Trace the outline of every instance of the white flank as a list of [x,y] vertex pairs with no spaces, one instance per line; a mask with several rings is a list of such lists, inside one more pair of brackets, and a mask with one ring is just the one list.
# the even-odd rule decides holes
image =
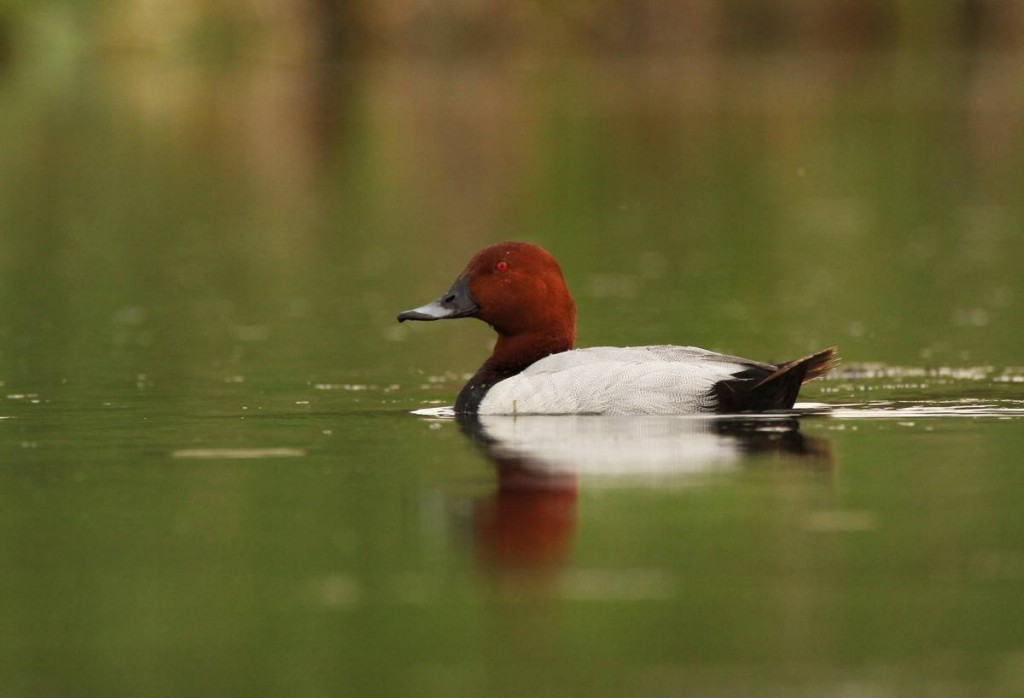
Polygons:
[[557,414],[658,415],[689,414],[713,411],[716,403],[711,391],[715,383],[749,367],[736,359],[693,347],[653,346],[628,348],[600,347],[570,351],[552,355],[533,364],[521,373],[495,384],[486,394],[479,407],[479,414]]

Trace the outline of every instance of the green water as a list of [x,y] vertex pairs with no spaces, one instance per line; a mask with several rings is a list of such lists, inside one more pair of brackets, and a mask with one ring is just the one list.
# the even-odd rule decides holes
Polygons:
[[[223,695],[339,696],[1020,695],[1024,692],[1024,431],[1021,427],[1024,259],[1024,61],[999,56],[885,55],[857,60],[799,55],[721,56],[712,64],[665,59],[424,61],[386,60],[319,69],[260,64],[199,65],[128,56],[98,61],[8,64],[0,83],[0,552],[0,691],[4,696]],[[846,372],[804,390],[803,401],[848,406],[838,413],[800,418],[801,452],[782,436],[749,441],[679,428],[668,470],[628,477],[583,471],[531,489],[507,474],[451,420],[411,415],[411,410],[447,405],[490,349],[490,331],[474,321],[397,326],[394,314],[438,297],[477,248],[507,237],[541,242],[559,258],[579,304],[581,345],[693,344],[763,360],[784,360],[837,343]],[[626,425],[614,465],[627,472],[654,450],[648,425]]]

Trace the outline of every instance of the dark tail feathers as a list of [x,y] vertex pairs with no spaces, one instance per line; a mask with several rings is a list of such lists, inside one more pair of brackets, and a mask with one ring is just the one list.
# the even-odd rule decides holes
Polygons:
[[736,379],[717,383],[714,392],[717,402],[717,411],[723,413],[792,409],[802,384],[822,377],[832,370],[838,362],[838,348],[831,347],[811,355],[789,362],[777,365],[776,369],[766,375],[752,375],[753,371],[736,374]]
[[[794,382],[798,388],[802,384],[822,377],[831,371],[838,363],[838,351],[836,347],[831,347],[793,361],[778,365],[777,370],[755,384],[751,390],[756,390],[767,383],[784,378]],[[796,375],[801,376],[799,381],[795,380]]]

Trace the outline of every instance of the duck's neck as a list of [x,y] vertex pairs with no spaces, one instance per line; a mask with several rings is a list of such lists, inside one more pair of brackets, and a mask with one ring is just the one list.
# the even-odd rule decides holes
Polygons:
[[500,335],[490,357],[463,388],[457,399],[455,408],[459,413],[476,412],[486,392],[496,383],[519,373],[537,361],[550,355],[573,349],[576,332],[556,333],[523,333],[515,335]]
[[532,332],[513,335],[500,335],[490,356],[485,363],[484,367],[490,366],[503,372],[518,373],[537,361],[550,355],[573,349],[575,334],[560,333]]

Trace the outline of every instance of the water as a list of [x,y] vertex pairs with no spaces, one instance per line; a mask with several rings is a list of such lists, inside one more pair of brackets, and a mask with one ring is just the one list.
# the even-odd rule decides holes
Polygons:
[[[1015,127],[1023,115],[1021,63],[996,55],[875,56],[863,58],[722,56],[712,64],[661,59],[365,62],[312,74],[301,66],[235,64],[208,66],[121,56],[98,62],[9,66],[0,87],[5,145],[0,154],[0,682],[4,696],[89,695],[1019,695],[1024,689],[1024,467],[1021,294],[1024,156]],[[682,343],[776,361],[838,343],[846,364],[835,378],[805,387],[797,413],[766,420],[524,418],[464,426],[440,412],[490,349],[488,328],[471,321],[399,327],[394,314],[437,297],[476,249],[503,237],[540,241],[560,258],[579,305],[581,345]]]

